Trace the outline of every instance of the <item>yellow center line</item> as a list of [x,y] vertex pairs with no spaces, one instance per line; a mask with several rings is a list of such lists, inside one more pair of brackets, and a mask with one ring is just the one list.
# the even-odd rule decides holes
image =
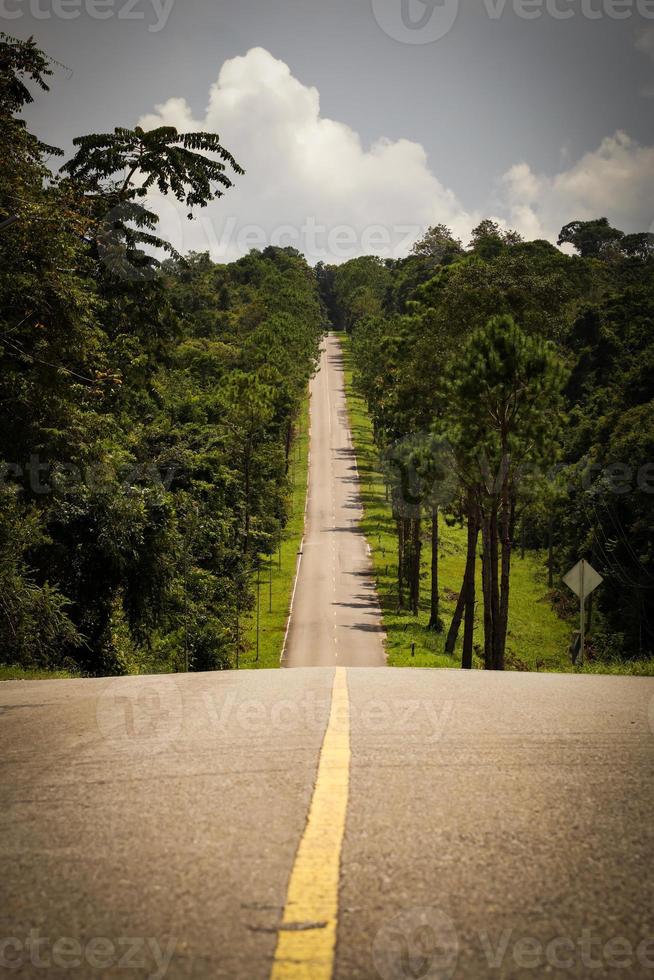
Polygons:
[[338,918],[338,896],[341,853],[348,799],[350,758],[349,709],[346,668],[336,667],[334,677],[330,715],[321,750],[315,786],[305,830],[299,845],[289,882],[284,912],[278,934],[277,944],[270,980],[332,980]]

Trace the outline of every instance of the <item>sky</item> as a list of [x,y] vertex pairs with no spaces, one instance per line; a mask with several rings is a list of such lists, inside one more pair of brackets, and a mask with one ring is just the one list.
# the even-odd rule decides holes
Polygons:
[[180,251],[210,251],[216,261],[227,261],[269,242],[297,247],[312,261],[342,261],[359,254],[403,256],[428,225],[444,222],[465,244],[479,219],[488,216],[528,237],[555,240],[564,222],[603,216],[627,232],[654,230],[654,0],[231,0],[0,0],[0,27],[11,35],[34,38],[58,64],[49,94],[40,95],[26,114],[31,129],[68,152],[75,135],[137,125],[214,130],[246,171],[224,197],[198,212],[192,222],[169,200],[153,200],[164,233]]

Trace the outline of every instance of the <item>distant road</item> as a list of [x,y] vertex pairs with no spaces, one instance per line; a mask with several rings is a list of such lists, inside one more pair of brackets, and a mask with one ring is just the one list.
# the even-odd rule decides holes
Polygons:
[[385,664],[382,623],[372,574],[368,547],[359,525],[362,514],[358,471],[349,428],[345,396],[341,347],[337,336],[331,334],[325,339],[318,372],[311,383],[311,423],[309,485],[305,532],[290,621],[282,662],[285,667],[320,666],[380,666]]
[[0,850],[0,976],[92,979],[152,977],[251,980],[304,977],[308,980],[483,980],[525,978],[642,978],[654,976],[654,744],[653,679],[447,670],[312,668],[89,680],[9,682],[0,685]]

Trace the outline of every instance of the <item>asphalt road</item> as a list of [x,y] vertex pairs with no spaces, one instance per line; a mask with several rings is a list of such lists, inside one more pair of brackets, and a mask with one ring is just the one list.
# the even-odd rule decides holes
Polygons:
[[[637,678],[363,668],[344,671],[349,699],[349,792],[340,869],[334,977],[386,978],[645,977],[653,976],[653,680]],[[7,976],[147,977],[173,977],[266,978],[270,972],[291,869],[306,824],[330,703],[334,668],[67,681],[7,682],[0,687],[0,733],[3,745],[0,802],[0,952]]]
[[287,667],[316,666],[384,666],[383,630],[366,541],[359,527],[362,512],[356,459],[350,434],[343,382],[343,363],[340,345],[336,336],[330,334],[325,338],[319,369],[311,383],[311,422],[309,478],[305,529],[288,632],[282,662]]

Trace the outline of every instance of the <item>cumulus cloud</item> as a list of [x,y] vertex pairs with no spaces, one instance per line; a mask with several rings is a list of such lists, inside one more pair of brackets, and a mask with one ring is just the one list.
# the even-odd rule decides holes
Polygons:
[[[171,98],[139,121],[146,128],[169,123],[181,130],[206,129],[216,132],[247,172],[223,198],[205,210],[191,226],[182,225],[184,248],[210,249],[215,258],[230,259],[266,242],[295,245],[312,259],[339,260],[363,253],[404,254],[423,227],[441,220],[461,234],[467,234],[477,216],[467,213],[454,194],[442,185],[429,168],[424,148],[414,141],[381,139],[365,148],[356,132],[344,124],[321,116],[318,90],[304,85],[292,75],[287,65],[262,48],[254,48],[245,55],[227,60],[210,92],[205,118],[195,119],[184,98]],[[169,215],[163,217],[164,227],[179,239],[180,229]]]
[[432,172],[423,146],[413,140],[381,138],[367,147],[351,127],[321,115],[318,91],[295,78],[287,65],[260,47],[225,62],[210,92],[204,117],[196,119],[184,97],[170,98],[138,122],[146,129],[167,123],[183,131],[205,129],[217,133],[247,172],[223,198],[198,212],[193,223],[169,199],[154,202],[162,217],[161,230],[180,251],[209,250],[216,261],[228,261],[268,243],[297,246],[311,260],[340,261],[359,254],[404,255],[426,226],[443,222],[467,243],[471,229],[485,215],[530,237],[554,238],[565,221],[604,214],[625,230],[643,227],[643,204],[652,199],[654,150],[640,147],[621,132],[603,142],[598,149],[555,177],[535,174],[526,162],[515,165],[501,178],[485,212],[470,210]]
[[613,224],[628,232],[649,229],[654,219],[654,148],[642,146],[621,131],[605,139],[596,150],[588,153],[568,169],[553,176],[535,174],[525,162],[513,166],[501,179],[498,192],[498,204],[509,223],[521,230],[526,237],[555,239],[559,229],[570,220],[607,216]]

